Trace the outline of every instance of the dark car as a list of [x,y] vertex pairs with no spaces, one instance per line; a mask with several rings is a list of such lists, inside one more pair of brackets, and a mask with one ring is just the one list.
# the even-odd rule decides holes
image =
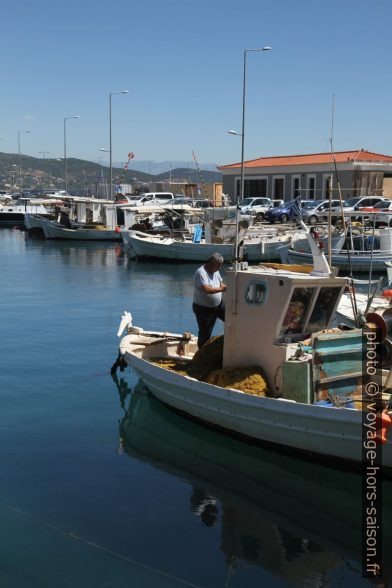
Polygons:
[[289,201],[278,207],[272,207],[266,211],[264,219],[272,224],[276,222],[280,222],[285,223],[295,218],[297,214],[297,203],[293,200]]

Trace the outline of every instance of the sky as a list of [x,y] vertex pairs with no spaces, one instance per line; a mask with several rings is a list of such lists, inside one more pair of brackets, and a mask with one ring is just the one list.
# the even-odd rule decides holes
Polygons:
[[333,143],[335,151],[361,148],[392,155],[392,92],[391,41],[392,3],[388,0],[241,0],[152,0],[148,1],[56,0],[22,0],[3,4],[1,23],[2,55],[2,83],[0,119],[0,152],[18,152],[18,131],[29,130],[29,134],[20,134],[22,154],[52,158],[63,157],[63,118],[78,115],[79,119],[67,121],[67,156],[109,163],[108,154],[98,150],[109,147],[109,93],[128,89],[130,94],[112,95],[112,135],[113,161],[124,161],[131,150],[135,155],[133,165],[137,170],[137,160],[170,161],[192,161],[193,150],[199,162],[232,163],[241,160],[241,138],[227,133],[230,128],[241,132],[242,112],[243,57],[244,49],[272,46],[272,51],[249,53],[247,58],[245,160],[268,155],[312,153],[329,150],[334,94]]

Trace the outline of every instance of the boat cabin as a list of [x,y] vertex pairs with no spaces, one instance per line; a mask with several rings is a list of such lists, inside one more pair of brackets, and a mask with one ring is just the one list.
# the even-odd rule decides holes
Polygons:
[[244,269],[228,271],[225,275],[225,281],[227,285],[223,367],[243,367],[253,365],[261,366],[265,373],[272,393],[279,393],[278,373],[282,365],[298,352],[298,342],[308,340],[312,334],[330,328],[333,320],[334,314],[346,284],[346,279],[330,276],[318,276],[269,268],[249,267],[245,265]]

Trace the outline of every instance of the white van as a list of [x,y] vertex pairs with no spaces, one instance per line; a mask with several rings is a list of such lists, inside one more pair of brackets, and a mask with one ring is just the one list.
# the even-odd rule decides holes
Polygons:
[[174,197],[173,193],[165,192],[154,192],[150,193],[146,193],[140,194],[140,197],[144,197],[148,199],[150,203],[161,204],[165,204],[173,202],[175,197]]

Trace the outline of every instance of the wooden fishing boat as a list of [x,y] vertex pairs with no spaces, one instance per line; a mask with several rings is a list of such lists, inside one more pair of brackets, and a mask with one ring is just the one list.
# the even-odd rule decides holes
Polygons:
[[[185,414],[236,435],[289,448],[322,458],[360,464],[362,459],[362,417],[367,404],[361,390],[365,375],[362,368],[363,331],[359,328],[349,331],[329,330],[347,280],[333,275],[324,256],[313,242],[312,247],[318,251],[313,272],[306,274],[265,267],[249,267],[243,264],[225,273],[227,291],[222,366],[217,372],[203,378],[192,377],[188,368],[197,349],[196,338],[188,334],[156,333],[133,326],[129,313],[124,314],[119,334],[126,328],[128,333],[120,340],[120,359],[131,367],[155,396],[164,403]],[[236,387],[232,369],[247,370],[252,367],[261,370],[264,376],[259,388],[250,392]],[[388,441],[383,447],[383,463],[386,469],[392,467],[392,444]],[[170,369],[157,359],[173,361],[180,359],[180,366]],[[386,370],[377,372],[381,382],[385,381],[387,374]],[[390,399],[388,394],[383,400],[384,404]]]
[[[171,237],[149,235],[139,231],[128,231],[127,236],[127,241],[136,257],[145,258],[184,261],[205,261],[213,253],[220,253],[225,261],[232,261],[235,256],[235,243],[231,242],[219,242],[215,240],[202,239],[196,243],[189,239],[178,240]],[[300,231],[284,234],[279,234],[275,231],[243,238],[243,258],[250,262],[257,262],[279,259],[279,248],[302,236]]]
[[[370,240],[366,249],[364,248],[360,249],[349,245],[349,251],[343,247],[345,241],[344,236],[339,242],[337,247],[331,249],[331,261],[333,266],[341,270],[348,271],[352,269],[355,272],[369,272],[371,269],[375,272],[385,272],[389,264],[392,260],[392,229],[381,229],[379,233],[379,246],[373,249],[371,245],[373,237],[367,236]],[[312,253],[309,251],[298,250],[301,248],[298,241],[293,247],[289,246],[280,250],[280,257],[283,263],[297,264],[307,264],[312,263]],[[357,240],[364,241],[364,236]]]

